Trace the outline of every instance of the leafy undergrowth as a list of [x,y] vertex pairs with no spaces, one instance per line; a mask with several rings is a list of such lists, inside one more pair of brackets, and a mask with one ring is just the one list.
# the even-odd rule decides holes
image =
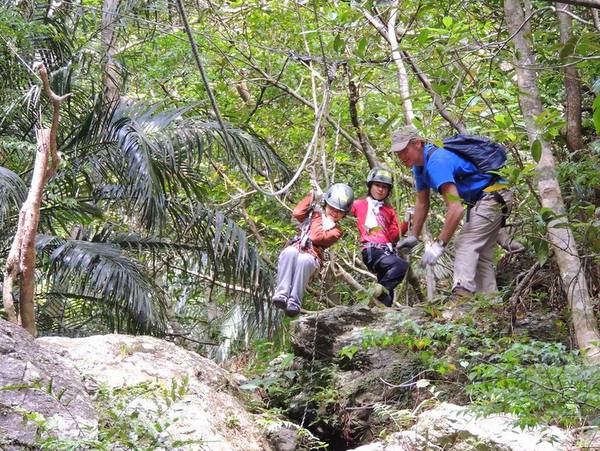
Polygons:
[[518,418],[517,424],[522,427],[544,424],[556,424],[562,426],[600,425],[600,369],[596,367],[586,366],[579,352],[567,350],[563,344],[532,341],[528,343],[515,343],[501,353],[489,355],[484,360],[482,353],[475,351],[466,351],[466,357],[470,357],[472,362],[480,362],[472,366],[468,374],[470,382],[466,387],[466,391],[473,399],[476,410],[483,414],[499,412],[510,412]]
[[201,446],[203,442],[196,440],[173,440],[165,433],[166,429],[176,424],[179,418],[170,414],[170,408],[188,392],[188,382],[187,378],[179,382],[173,379],[169,387],[157,382],[145,382],[134,386],[114,389],[103,386],[95,393],[94,404],[98,414],[98,429],[95,438],[79,439],[58,438],[48,433],[50,423],[39,415],[29,418],[37,422],[39,436],[36,449],[47,450],[79,450],[84,449],[97,450],[130,449],[142,450],[171,449],[184,446]]
[[[563,341],[542,341],[529,336],[527,328],[523,327],[513,334],[509,332],[510,314],[505,307],[478,298],[469,315],[456,322],[443,322],[439,314],[443,307],[435,306],[424,307],[431,320],[420,324],[408,319],[393,330],[381,331],[364,330],[356,343],[342,348],[336,360],[318,371],[321,376],[311,380],[294,355],[288,352],[280,355],[270,366],[265,364],[278,350],[274,347],[262,348],[256,355],[252,381],[245,388],[261,391],[270,406],[289,415],[300,404],[308,402],[319,418],[311,418],[322,423],[334,424],[343,407],[341,388],[335,386],[335,373],[362,369],[365,352],[374,348],[389,348],[410,355],[419,370],[407,384],[415,396],[388,400],[387,404],[375,404],[372,418],[380,417],[386,423],[380,432],[384,434],[410,426],[416,415],[430,404],[445,401],[469,405],[476,414],[510,413],[515,416],[515,424],[521,427],[540,425],[556,425],[569,428],[600,424],[600,369],[586,365],[580,351],[567,349],[568,338],[563,327],[564,321],[558,315],[547,321],[545,335],[555,337]],[[530,311],[530,316],[543,318],[544,312]],[[543,320],[534,325],[537,335],[540,325]]]

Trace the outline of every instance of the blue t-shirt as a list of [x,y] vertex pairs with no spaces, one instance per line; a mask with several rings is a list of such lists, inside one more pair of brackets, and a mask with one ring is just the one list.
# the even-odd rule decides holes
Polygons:
[[415,178],[417,192],[430,188],[439,192],[441,186],[446,183],[452,183],[456,185],[459,195],[466,203],[471,204],[477,201],[481,196],[482,190],[491,184],[494,175],[485,173],[480,173],[474,164],[462,158],[456,154],[443,148],[439,148],[429,143],[424,145],[424,152],[425,166],[414,166],[413,171]]

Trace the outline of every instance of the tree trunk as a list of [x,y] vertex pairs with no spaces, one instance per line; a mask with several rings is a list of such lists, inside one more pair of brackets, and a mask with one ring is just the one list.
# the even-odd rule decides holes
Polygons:
[[550,209],[557,215],[557,219],[548,224],[547,237],[554,251],[554,256],[561,274],[561,281],[568,300],[576,342],[580,349],[586,351],[588,360],[592,363],[600,363],[600,336],[593,310],[585,276],[572,231],[568,225],[565,208],[556,174],[555,161],[550,145],[543,137],[542,132],[535,119],[542,111],[542,104],[537,85],[537,75],[533,69],[534,57],[530,40],[531,34],[529,23],[525,23],[523,5],[520,0],[504,0],[504,6],[507,25],[515,51],[515,57],[520,106],[524,117],[529,140],[532,144],[537,140],[541,143],[542,153],[536,168],[537,186],[543,207]]
[[411,67],[414,73],[421,82],[423,86],[432,98],[434,105],[442,117],[455,129],[462,134],[467,134],[467,129],[464,123],[457,118],[453,117],[452,115],[445,107],[441,97],[435,90],[428,77],[419,67],[411,56],[405,51],[402,52],[404,58]]
[[414,116],[410,94],[408,78],[404,64],[404,60],[410,65],[414,73],[422,84],[424,88],[430,95],[436,108],[442,117],[454,128],[460,133],[467,134],[467,129],[463,122],[452,116],[446,109],[439,94],[435,91],[429,79],[425,73],[421,71],[417,64],[406,51],[401,51],[399,47],[398,38],[396,27],[396,18],[398,7],[397,2],[390,14],[390,18],[386,27],[380,18],[372,14],[367,10],[363,8],[359,8],[365,17],[378,32],[390,45],[392,49],[392,57],[397,67],[398,81],[401,96],[404,108],[405,123],[412,124]]
[[120,95],[118,80],[119,71],[115,56],[117,51],[115,44],[117,35],[116,30],[116,24],[118,19],[119,9],[119,0],[104,0],[102,12],[102,25],[101,40],[105,53],[103,61],[103,79],[104,93],[106,102],[114,105],[119,101]]
[[600,12],[597,10],[592,10],[592,15],[595,28],[599,31],[600,31]]
[[[577,69],[575,65],[569,65],[563,68],[565,89],[566,97],[565,101],[566,119],[566,139],[567,145],[570,151],[575,151],[583,147],[581,123],[581,95],[580,80]],[[557,14],[560,31],[560,41],[563,45],[567,43],[572,35],[572,17],[568,14],[570,7],[565,4],[559,4],[557,8]],[[566,62],[572,62],[572,58],[568,57]]]
[[356,131],[364,154],[367,159],[370,168],[374,168],[378,163],[376,155],[360,123],[358,116],[357,106],[359,98],[359,91],[357,86],[352,79],[350,73],[348,73],[349,83],[348,87],[349,91],[349,109],[351,121]]
[[405,124],[410,125],[414,122],[414,113],[410,96],[409,81],[407,72],[399,48],[399,46],[396,35],[396,20],[398,9],[398,2],[397,0],[391,10],[387,26],[388,41],[391,47],[392,58],[397,68],[397,75],[401,99],[404,107],[403,109],[405,121]]
[[[5,266],[5,272],[3,290],[3,303],[9,321],[16,323],[20,321],[23,327],[33,336],[37,335],[34,300],[35,288],[35,243],[40,214],[40,208],[44,188],[49,179],[53,176],[59,163],[59,157],[57,153],[56,137],[58,128],[60,103],[70,95],[60,97],[55,95],[50,86],[46,69],[40,65],[39,71],[45,90],[51,101],[53,108],[52,124],[50,129],[40,129],[36,131],[37,145],[37,150],[30,187],[27,198],[21,207],[17,229]],[[20,275],[20,286],[19,317],[15,314],[13,295],[12,295],[14,280]]]
[[552,2],[563,3],[567,4],[580,6],[598,9],[600,9],[600,0],[547,0],[545,1]]

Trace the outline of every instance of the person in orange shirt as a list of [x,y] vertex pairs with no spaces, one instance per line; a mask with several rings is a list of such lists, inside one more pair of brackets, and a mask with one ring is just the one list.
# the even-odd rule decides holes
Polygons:
[[295,316],[300,312],[303,295],[310,278],[320,266],[323,260],[323,251],[339,240],[343,233],[338,223],[350,210],[353,200],[353,191],[347,184],[337,183],[330,187],[322,197],[313,192],[304,197],[293,210],[293,217],[302,224],[300,233],[286,244],[279,256],[278,264],[277,283],[272,300],[274,306],[281,309],[285,309],[285,314],[289,316]]

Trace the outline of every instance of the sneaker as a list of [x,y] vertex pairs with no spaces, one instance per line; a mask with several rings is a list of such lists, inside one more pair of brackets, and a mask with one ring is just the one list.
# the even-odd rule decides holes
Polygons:
[[300,313],[301,307],[300,305],[295,299],[289,298],[287,302],[287,306],[285,312],[286,316],[288,316],[292,317],[296,316]]
[[272,304],[277,308],[282,309],[286,309],[287,305],[287,300],[285,296],[281,295],[276,295],[272,297]]

